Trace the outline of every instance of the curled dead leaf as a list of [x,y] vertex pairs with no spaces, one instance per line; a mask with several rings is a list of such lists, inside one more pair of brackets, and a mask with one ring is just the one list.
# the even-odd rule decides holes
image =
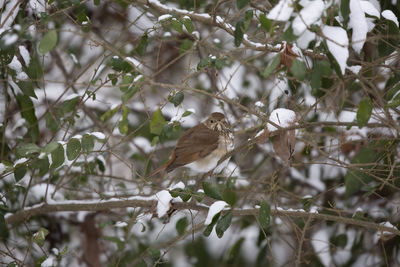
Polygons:
[[264,143],[268,140],[270,135],[269,132],[268,128],[266,125],[263,130],[258,134],[257,135],[255,138],[256,138],[256,143],[260,144]]
[[281,45],[281,52],[280,50],[281,56],[280,65],[282,65],[286,66],[287,69],[290,69],[292,65],[293,60],[297,57],[300,57],[292,50],[293,45],[289,44],[288,44],[285,42],[284,41]]
[[273,142],[273,147],[275,152],[281,159],[286,165],[290,166],[291,160],[293,156],[295,144],[295,130],[290,130],[288,131],[283,131],[274,137]]

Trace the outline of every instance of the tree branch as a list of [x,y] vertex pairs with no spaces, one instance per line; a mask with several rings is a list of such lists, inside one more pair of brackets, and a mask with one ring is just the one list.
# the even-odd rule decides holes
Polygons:
[[[195,12],[177,8],[168,6],[161,3],[157,0],[147,0],[145,4],[163,14],[173,14],[179,16],[187,16],[191,18],[191,20],[197,21],[214,26],[216,26],[222,29],[228,33],[233,36],[234,35],[235,27],[225,21],[222,17],[218,16],[214,16],[214,17],[207,13],[195,13]],[[280,48],[272,46],[273,45],[259,43],[249,40],[247,34],[243,34],[243,44],[248,48],[259,51],[279,52]]]
[[34,216],[56,212],[73,211],[103,211],[111,209],[131,207],[146,208],[150,209],[156,206],[156,202],[154,199],[150,198],[137,199],[133,199],[119,200],[104,200],[74,201],[66,201],[58,203],[53,203],[49,204],[45,203],[38,204],[31,207],[28,207],[13,214],[8,214],[4,217],[7,224],[14,224],[19,223],[28,219]]
[[[34,216],[56,212],[71,211],[103,211],[111,209],[132,207],[139,208],[147,208],[149,213],[154,209],[157,203],[153,197],[137,197],[135,198],[116,200],[117,199],[105,200],[75,201],[66,201],[59,203],[46,204],[46,203],[39,204],[19,211],[13,214],[7,214],[5,220],[7,224],[12,225],[25,221]],[[396,235],[400,235],[400,231],[395,228],[384,226],[375,222],[365,221],[347,217],[310,212],[291,210],[274,209],[270,211],[272,216],[285,216],[295,218],[303,218],[312,220],[328,221],[332,221],[379,231],[384,232],[388,232]],[[208,212],[208,207],[203,205],[199,205],[195,203],[187,202],[179,202],[173,203],[171,209],[180,210],[192,210]],[[258,216],[259,208],[255,208],[251,209],[233,209],[231,213],[235,216]]]

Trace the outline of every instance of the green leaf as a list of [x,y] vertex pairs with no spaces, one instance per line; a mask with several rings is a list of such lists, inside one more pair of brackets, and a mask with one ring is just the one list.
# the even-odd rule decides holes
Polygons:
[[160,109],[158,108],[153,115],[151,119],[150,126],[150,131],[152,134],[159,135],[162,133],[163,128],[166,123],[165,119],[164,118]]
[[349,3],[350,5],[350,0],[341,0],[340,5],[340,10],[341,14],[344,19],[344,21],[346,21],[347,22],[349,18],[350,10]]
[[134,79],[134,78],[131,74],[127,74],[123,76],[122,79],[121,84],[120,82],[119,87],[122,92],[126,92],[127,91],[129,87],[132,83]]
[[57,168],[63,164],[65,160],[64,151],[63,146],[60,144],[58,144],[57,148],[52,151],[51,153],[52,161],[51,168]]
[[184,189],[179,195],[181,199],[185,202],[189,201],[191,198],[193,194],[193,192],[189,189]]
[[247,10],[245,13],[245,21],[248,21],[253,19],[253,10]]
[[399,94],[400,88],[400,83],[397,83],[391,88],[387,91],[385,99],[389,101],[391,101],[384,106],[387,108],[398,108],[396,107],[400,106],[400,92]]
[[147,252],[153,260],[157,260],[161,257],[161,253],[160,250],[156,249],[157,248],[148,247],[146,251],[147,251]]
[[27,143],[29,144],[24,144],[18,147],[17,148],[17,154],[23,157],[27,156],[31,154],[40,152],[41,149],[35,144],[33,143]]
[[235,28],[234,35],[234,43],[236,47],[239,47],[241,44],[243,40],[245,26],[243,21],[238,21]]
[[283,32],[282,39],[285,41],[289,43],[292,43],[296,41],[298,37],[293,33],[293,29],[291,25],[290,25],[284,33]]
[[48,31],[43,37],[39,43],[38,50],[41,54],[45,54],[52,50],[56,45],[58,40],[58,37],[57,32],[54,28],[53,30]]
[[185,202],[186,202],[192,197],[193,193],[193,192],[188,189],[183,189],[177,188],[169,191],[172,197],[177,198],[175,197],[179,197]]
[[382,19],[380,23],[376,26],[374,30],[376,29],[378,33],[380,33],[381,38],[378,39],[378,49],[379,55],[380,57],[384,57],[388,56],[398,47],[398,43],[399,43],[398,37],[400,33],[400,29],[399,28],[393,21],[385,19]]
[[34,112],[34,107],[33,103],[29,97],[25,95],[17,95],[17,101],[20,107],[22,117],[25,118],[28,123],[33,124],[37,123],[37,118]]
[[219,238],[223,238],[222,237],[224,233],[229,227],[231,223],[232,219],[232,213],[230,210],[228,213],[224,215],[221,219],[219,219],[216,225],[216,233]]
[[36,169],[39,169],[39,175],[42,176],[46,174],[49,170],[50,165],[48,157],[47,156],[41,159],[37,159],[37,160],[34,165],[35,170]]
[[39,137],[39,130],[37,120],[35,113],[34,105],[29,96],[23,95],[17,94],[19,95],[16,95],[17,102],[21,112],[21,116],[28,122],[30,126],[29,133],[33,142],[37,141]]
[[143,34],[138,44],[135,49],[137,53],[141,56],[143,56],[145,54],[148,44],[148,37],[147,32]]
[[345,192],[346,196],[350,196],[360,191],[360,190],[363,185],[363,183],[370,181],[370,177],[366,175],[364,175],[361,171],[348,169],[344,179],[345,179]]
[[188,39],[184,39],[181,44],[179,48],[179,53],[182,54],[186,52],[187,51],[192,48],[193,44],[193,42],[192,41]]
[[159,139],[160,141],[159,136],[154,136],[151,142],[151,146],[153,146],[157,144],[158,142],[159,144]]
[[323,40],[322,45],[326,52],[326,56],[328,57],[329,61],[333,67],[333,68],[338,76],[342,79],[343,79],[343,76],[342,71],[336,59],[331,53],[328,48],[328,47],[325,40],[324,42]]
[[236,203],[237,199],[237,195],[236,194],[233,190],[227,189],[225,191],[224,189],[222,196],[223,196],[223,200],[229,204],[231,206],[232,206]]
[[356,119],[357,117],[357,125],[361,128],[367,124],[371,116],[372,112],[372,102],[370,98],[368,97],[364,97],[360,102],[357,112]]
[[311,79],[311,85],[312,91],[311,91],[314,96],[321,96],[324,94],[324,90],[320,90],[322,86],[322,80],[324,76],[329,76],[332,74],[332,70],[330,66],[329,62],[323,60],[321,61],[317,61],[314,65],[312,72]]
[[71,138],[67,144],[67,147],[66,152],[68,160],[73,160],[80,154],[81,150],[81,144],[79,140],[75,138]]
[[223,60],[216,58],[218,59],[215,59],[212,63],[214,67],[215,65],[215,67],[217,70],[221,70],[224,64],[225,64]]
[[114,108],[105,112],[100,118],[101,121],[104,122],[108,120],[119,110],[120,106],[119,105]]
[[214,226],[217,222],[221,214],[221,212],[217,213],[213,218],[212,221],[206,228],[203,232],[203,235],[207,237],[210,235]]
[[38,56],[35,52],[35,55],[31,55],[31,60],[29,65],[26,70],[26,72],[29,78],[35,81],[40,79],[42,77],[43,73],[42,67]]
[[237,0],[236,2],[238,9],[241,9],[248,5],[248,2],[249,4],[250,0]]
[[385,98],[387,101],[394,100],[393,98],[396,94],[396,99],[399,95],[400,97],[400,93],[398,93],[400,90],[400,82],[396,84],[387,91],[386,94]]
[[54,141],[53,141],[49,143],[42,149],[42,153],[43,152],[47,154],[50,154],[51,153],[58,148],[59,144],[58,142]]
[[261,26],[267,31],[270,32],[272,28],[272,21],[267,18],[266,17],[264,14],[261,14],[259,18]]
[[387,108],[398,108],[396,107],[400,106],[400,97],[398,97],[392,101],[384,106]]
[[169,102],[173,103],[176,108],[178,106],[183,102],[184,98],[184,93],[181,91],[177,92],[172,96],[169,96],[168,98]]
[[176,229],[179,236],[183,235],[188,225],[188,221],[186,217],[183,217],[177,221],[176,225]]
[[249,30],[253,16],[253,10],[247,10],[245,13],[244,27],[244,31],[247,32]]
[[184,32],[183,31],[182,23],[177,20],[174,17],[171,21],[171,25],[174,30],[180,33]]
[[[235,243],[229,251],[228,258],[228,262],[235,262],[240,259],[240,253],[241,247],[246,238],[242,237],[240,239],[235,242]],[[258,266],[262,266],[260,265],[255,265]]]
[[5,211],[2,210],[4,209],[1,209],[0,214],[0,240],[4,241],[3,242],[9,237],[9,233],[7,225],[5,221],[4,214],[5,216]]
[[375,193],[378,189],[379,191],[379,189],[378,185],[372,186],[368,186],[368,185],[366,186],[367,192],[362,196],[364,197],[368,197]]
[[125,103],[133,97],[136,93],[140,87],[141,83],[138,81],[133,85],[128,89],[128,90],[121,98],[122,102]]
[[162,136],[164,136],[168,138],[172,138],[174,134],[174,130],[173,123],[167,123],[169,124],[165,124],[162,131]]
[[0,50],[0,66],[5,66],[9,64],[12,60],[15,54],[15,49],[13,45],[9,45],[11,46],[1,47]]
[[187,110],[182,114],[182,117],[186,117],[192,114],[194,112]]
[[144,259],[140,259],[136,265],[134,266],[137,267],[148,267],[148,266],[145,260]]
[[370,143],[361,149],[356,156],[355,155],[351,161],[351,164],[371,164],[365,166],[361,169],[348,169],[344,179],[345,180],[346,196],[349,196],[359,192],[362,187],[372,181],[374,179],[367,173],[375,166],[374,164],[382,158],[386,154],[390,151],[388,145],[391,144],[387,141],[383,141],[379,142],[375,141]]
[[114,74],[115,73],[111,73],[107,75],[108,78],[111,82],[114,87],[117,83],[118,81],[118,75]]
[[306,73],[306,66],[304,62],[297,59],[294,59],[291,66],[290,71],[293,75],[296,78],[301,81],[304,80]]
[[308,197],[304,198],[302,198],[301,201],[304,210],[309,211],[311,206],[313,202],[311,196],[310,198]]
[[34,242],[40,246],[43,246],[44,244],[45,239],[49,232],[46,228],[40,227],[38,231],[35,233],[34,233],[32,237]]
[[281,58],[279,52],[269,63],[262,74],[262,75],[264,78],[268,78],[275,70],[279,65],[280,63]]
[[103,161],[97,158],[96,161],[98,167],[101,172],[104,172],[105,170],[105,166]]
[[194,30],[194,26],[190,18],[184,18],[183,21],[182,21],[186,29],[189,33],[192,33]]
[[80,97],[78,96],[75,97],[67,100],[62,103],[61,107],[64,114],[67,114],[76,110],[77,105],[80,99]]
[[19,81],[17,84],[18,86],[24,94],[25,95],[36,98],[37,100],[37,97],[35,93],[34,86],[33,82],[29,81]]
[[128,119],[129,109],[125,106],[123,106],[122,109],[122,118],[119,122],[118,124],[118,128],[121,134],[125,135],[126,134],[127,134],[129,128]]
[[332,242],[336,247],[345,248],[345,247],[347,243],[347,235],[345,234],[341,234],[339,235],[334,237],[332,241]]
[[65,245],[65,246],[59,254],[58,256],[61,257],[67,253],[68,251],[68,245]]
[[14,170],[14,175],[15,179],[17,182],[21,180],[25,175],[27,171],[27,168],[25,164],[20,164],[16,166]]
[[87,22],[89,21],[89,17],[88,19],[86,12],[83,11],[79,13],[76,18],[77,18],[77,20],[81,25],[82,23],[83,22]]
[[205,195],[206,195],[214,199],[222,200],[223,198],[220,192],[217,187],[213,186],[211,183],[207,182],[203,182],[202,185]]
[[258,219],[262,228],[265,230],[266,230],[269,228],[270,224],[270,218],[271,210],[270,206],[266,201],[262,201],[260,206]]
[[202,68],[207,67],[210,65],[209,58],[202,58],[197,65],[197,70],[201,70]]
[[53,115],[52,112],[46,112],[45,118],[46,122],[46,127],[52,131],[53,133],[57,131],[59,127],[59,125],[57,121]]
[[110,64],[112,68],[113,69],[117,71],[121,71],[127,73],[131,72],[134,68],[129,62],[123,60],[117,56],[115,56],[111,59]]

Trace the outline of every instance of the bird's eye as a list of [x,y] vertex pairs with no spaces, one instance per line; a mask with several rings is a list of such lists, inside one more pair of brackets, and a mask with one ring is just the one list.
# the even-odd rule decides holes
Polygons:
[[214,120],[212,119],[209,121],[212,123],[214,123]]

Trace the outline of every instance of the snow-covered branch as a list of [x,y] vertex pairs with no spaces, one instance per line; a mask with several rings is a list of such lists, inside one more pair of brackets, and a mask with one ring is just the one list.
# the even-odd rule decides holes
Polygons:
[[[154,212],[157,202],[153,197],[134,197],[127,199],[121,199],[77,201],[72,201],[54,202],[50,204],[44,203],[29,207],[15,213],[6,215],[6,223],[10,225],[14,225],[26,220],[34,216],[56,212],[75,211],[103,211],[111,209],[133,207],[147,209],[143,212]],[[396,228],[373,222],[360,220],[348,217],[339,216],[319,213],[314,211],[307,212],[303,210],[286,210],[279,208],[271,210],[271,216],[299,218],[304,218],[313,220],[332,221],[375,230],[383,232],[388,232],[396,235],[400,235],[400,231]],[[207,212],[209,207],[203,205],[199,205],[191,202],[177,202],[171,204],[171,210],[191,210]],[[252,208],[250,209],[232,209],[233,216],[258,216],[259,208]]]
[[[216,15],[212,15],[205,13],[198,13],[165,5],[161,3],[157,0],[148,0],[146,4],[150,7],[154,9],[163,14],[171,14],[184,17],[187,16],[191,19],[202,23],[211,25],[216,26],[222,29],[228,33],[233,36],[234,35],[235,27],[233,26],[220,16]],[[243,39],[243,44],[248,48],[253,50],[262,51],[279,52],[280,48],[272,46],[273,45],[259,43],[251,41],[245,33]]]

